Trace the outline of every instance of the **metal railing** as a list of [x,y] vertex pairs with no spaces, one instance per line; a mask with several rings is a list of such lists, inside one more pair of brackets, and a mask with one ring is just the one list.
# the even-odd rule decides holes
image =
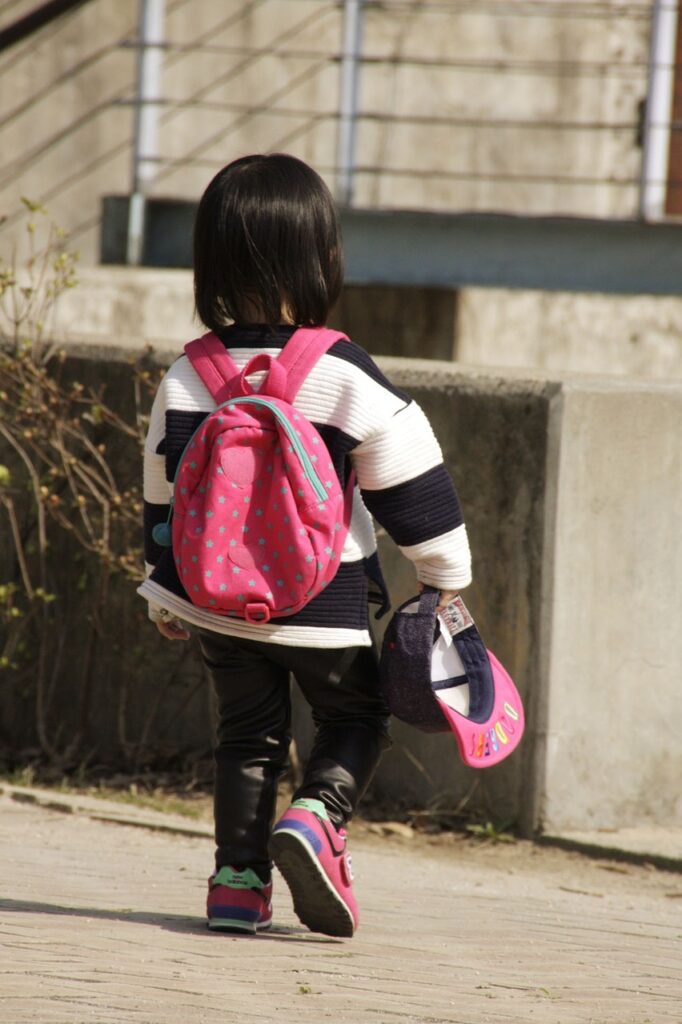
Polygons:
[[[132,169],[118,191],[187,196],[188,185],[176,186],[180,170],[193,174],[190,194],[194,197],[243,129],[252,126],[260,149],[296,149],[326,133],[314,165],[335,184],[340,201],[362,205],[411,205],[411,196],[422,196],[424,208],[485,209],[485,200],[471,198],[477,188],[500,210],[535,212],[532,196],[545,190],[545,212],[599,212],[597,197],[625,194],[628,202],[612,206],[654,219],[671,214],[670,196],[682,192],[682,166],[670,163],[674,143],[682,136],[682,114],[674,106],[674,85],[677,80],[678,3],[657,2],[651,51],[647,53],[654,4],[643,3],[572,2],[568,0],[406,0],[288,1],[289,21],[277,37],[230,42],[246,20],[283,6],[286,0],[242,0],[226,5],[194,4],[195,26],[190,38],[175,38],[171,29],[153,40],[154,52],[162,54],[165,87],[188,59],[224,61],[224,68],[208,82],[187,86],[182,94],[141,93],[133,59],[126,79],[105,82],[88,106],[75,110],[69,122],[41,132],[7,158],[0,172],[0,190],[59,160],[60,170],[38,196],[50,206],[81,181],[84,195],[96,194],[97,174],[127,153]],[[582,24],[591,34],[616,25],[621,38],[633,41],[619,56],[519,54],[492,39],[470,53],[453,38],[451,46],[438,46],[438,24],[451,33],[455,17],[465,18],[469,35],[476,38],[476,22],[504,27],[545,25],[545,34]],[[76,61],[15,102],[6,102],[0,118],[0,132],[30,122],[34,111],[67,84],[89,79],[112,54],[143,50],[146,42],[134,24],[103,45],[82,48]],[[130,135],[88,150],[81,145],[85,132],[119,110],[153,111],[159,133],[157,146],[135,145],[134,116],[130,118]],[[57,29],[53,23],[0,57],[0,85],[10,95],[12,72]],[[532,100],[535,90],[580,90],[581,104],[558,113]],[[237,94],[236,84],[252,76],[260,62],[275,58],[281,73],[277,84],[264,79],[248,98]],[[85,203],[81,220],[68,226],[76,237],[97,223],[100,202]],[[602,154],[601,158],[558,167],[558,151]],[[415,53],[410,34],[419,22],[422,36],[432,31],[435,46]],[[493,88],[516,97],[516,102],[478,102],[478,93]],[[337,87],[321,96],[314,84],[334,69]],[[167,0],[168,25],[192,0]],[[406,81],[421,90],[422,101],[398,95]],[[183,125],[188,114],[197,121],[193,137]],[[605,94],[626,98],[607,104]],[[71,162],[62,155],[72,145]],[[518,97],[529,96],[526,110]],[[384,188],[391,194],[374,201]],[[510,202],[516,194],[531,198]]]
[[[81,6],[92,0],[48,0],[0,29],[0,53],[30,37],[44,27]],[[5,8],[13,6],[6,3]]]

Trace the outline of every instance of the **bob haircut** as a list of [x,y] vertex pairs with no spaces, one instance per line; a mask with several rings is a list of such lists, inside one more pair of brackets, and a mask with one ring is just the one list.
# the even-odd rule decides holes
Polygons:
[[194,290],[197,315],[210,330],[221,330],[230,320],[238,323],[263,322],[275,327],[286,317],[298,325],[324,325],[343,283],[343,258],[339,221],[332,196],[319,175],[303,162],[287,154],[245,156],[224,167],[207,186],[197,209],[194,232]]

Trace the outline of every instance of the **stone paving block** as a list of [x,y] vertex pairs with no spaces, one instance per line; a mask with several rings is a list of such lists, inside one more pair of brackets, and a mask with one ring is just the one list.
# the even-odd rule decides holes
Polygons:
[[594,863],[579,855],[522,843],[488,848],[445,837],[432,845],[421,836],[409,841],[362,836],[352,845],[362,919],[356,938],[344,941],[310,933],[298,923],[282,879],[275,878],[275,924],[271,932],[250,938],[211,934],[204,925],[203,906],[213,847],[205,838],[147,830],[14,800],[0,796],[0,1022],[8,1024],[295,1024],[503,1024],[679,1024],[682,1004],[682,886],[678,875],[632,865]]

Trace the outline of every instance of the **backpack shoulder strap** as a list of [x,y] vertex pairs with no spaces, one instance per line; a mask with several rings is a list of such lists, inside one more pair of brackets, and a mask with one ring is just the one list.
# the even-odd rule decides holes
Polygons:
[[349,340],[345,334],[327,328],[315,327],[304,327],[297,329],[287,342],[277,359],[287,370],[286,398],[291,404],[309,373],[319,360],[337,340]]
[[233,379],[239,375],[239,369],[221,341],[214,333],[210,332],[184,345],[184,350],[192,366],[217,404],[220,404],[231,397]]

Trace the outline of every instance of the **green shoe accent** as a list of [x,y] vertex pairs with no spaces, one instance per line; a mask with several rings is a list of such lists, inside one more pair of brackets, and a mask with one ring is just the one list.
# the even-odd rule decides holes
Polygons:
[[291,806],[293,808],[303,809],[313,813],[320,818],[326,821],[330,820],[325,806],[322,801],[317,799],[302,798],[294,801]]
[[224,866],[220,870],[214,877],[212,881],[212,885],[223,885],[228,886],[234,889],[264,889],[264,884],[256,873],[256,872],[249,868],[239,871],[229,866]]

